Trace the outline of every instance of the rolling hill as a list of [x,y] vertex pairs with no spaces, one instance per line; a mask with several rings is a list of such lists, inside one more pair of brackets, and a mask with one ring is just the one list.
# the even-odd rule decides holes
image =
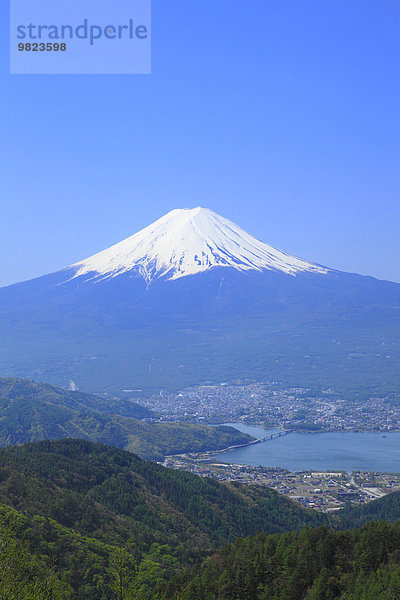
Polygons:
[[152,412],[128,400],[113,399],[109,401],[75,391],[66,391],[47,384],[38,384],[28,380],[7,378],[0,380],[0,447],[47,439],[78,438],[105,443],[134,452],[145,459],[161,460],[163,456],[191,451],[214,450],[250,441],[251,437],[232,428],[224,426],[212,427],[200,424],[144,422],[132,417],[152,417]]
[[[44,441],[0,450],[0,520],[12,524],[18,538],[26,541],[32,551],[39,552],[47,563],[53,567],[73,592],[74,600],[98,600],[107,589],[110,593],[110,569],[114,556],[119,556],[121,549],[128,548],[127,559],[134,576],[141,569],[143,577],[146,572],[149,591],[140,595],[141,600],[154,599],[154,589],[161,586],[181,569],[239,536],[261,531],[280,532],[320,524],[322,516],[303,508],[274,491],[260,487],[226,483],[164,468],[153,462],[143,461],[131,453],[82,440],[65,439],[57,441]],[[130,539],[134,544],[126,546]]]
[[341,532],[337,529],[355,527],[361,522],[384,518],[395,520],[400,517],[398,493],[364,506],[339,512],[332,518],[304,508],[274,491],[262,486],[220,482],[181,471],[170,470],[121,450],[82,440],[63,439],[25,444],[20,446],[0,449],[0,564],[8,566],[7,577],[0,577],[0,594],[28,588],[34,572],[39,595],[20,596],[25,600],[96,600],[100,598],[119,599],[123,580],[122,598],[148,600],[264,600],[271,597],[281,600],[360,600],[384,600],[395,598],[399,588],[399,524],[390,525],[381,521],[364,525],[362,529]]

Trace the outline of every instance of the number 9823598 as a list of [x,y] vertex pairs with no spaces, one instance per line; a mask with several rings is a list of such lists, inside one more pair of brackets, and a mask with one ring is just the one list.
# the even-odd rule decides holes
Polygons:
[[57,43],[50,42],[46,43],[18,43],[18,49],[21,53],[22,51],[35,52],[50,52],[52,51],[57,52],[59,51],[64,52],[68,49],[66,43]]

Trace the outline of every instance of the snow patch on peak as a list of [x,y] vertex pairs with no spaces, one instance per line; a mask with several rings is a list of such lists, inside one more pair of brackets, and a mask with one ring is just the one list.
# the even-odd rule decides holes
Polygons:
[[155,278],[163,276],[170,280],[206,271],[215,267],[230,267],[241,271],[250,270],[278,270],[293,276],[301,272],[308,272],[326,274],[328,269],[287,254],[255,238],[233,223],[209,209],[198,207],[191,209],[174,209],[147,227],[132,236],[105,250],[73,265],[76,270],[74,277],[94,273],[94,277],[109,278],[131,271],[138,273],[149,283]]

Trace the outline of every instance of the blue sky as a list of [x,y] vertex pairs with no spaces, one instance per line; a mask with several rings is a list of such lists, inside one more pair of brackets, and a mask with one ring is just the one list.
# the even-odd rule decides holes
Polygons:
[[53,271],[122,240],[173,208],[206,206],[232,220],[265,241],[294,254],[339,269],[400,281],[400,117],[400,50],[400,5],[398,0],[218,0],[152,0],[152,76],[29,76],[8,74],[8,16],[4,2],[1,9],[1,140],[0,144],[1,186],[0,286]]

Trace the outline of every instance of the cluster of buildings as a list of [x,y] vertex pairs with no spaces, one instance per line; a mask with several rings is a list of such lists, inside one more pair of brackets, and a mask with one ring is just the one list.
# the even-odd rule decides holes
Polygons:
[[281,428],[302,431],[388,431],[400,429],[400,402],[396,403],[388,398],[369,397],[360,399],[346,400],[332,390],[325,390],[317,392],[305,388],[295,387],[283,388],[274,382],[240,385],[205,385],[189,388],[176,393],[162,391],[157,395],[149,397],[135,400],[159,413],[161,421],[185,421],[215,423],[242,421],[251,424],[257,424],[269,428]]
[[[161,421],[181,421],[214,423],[234,423],[241,422],[266,428],[299,431],[376,431],[385,432],[400,429],[400,404],[389,398],[374,397],[346,400],[331,389],[318,392],[300,387],[281,387],[277,382],[268,382],[238,385],[202,385],[183,390],[178,393],[162,392],[139,402],[157,412]],[[390,492],[400,490],[400,475],[371,472],[359,472],[350,474],[345,472],[318,472],[308,471],[290,472],[281,468],[262,467],[225,463],[213,453],[200,453],[166,457],[163,464],[170,468],[186,470],[204,477],[214,477],[222,481],[236,481],[267,486],[295,500],[304,506],[325,512],[335,511],[351,503],[361,504],[380,497]]]
[[362,472],[352,473],[331,471],[327,472],[318,472],[308,471],[290,472],[282,468],[256,467],[245,465],[231,464],[220,462],[204,453],[197,455],[193,454],[167,457],[162,464],[166,467],[189,471],[203,477],[213,477],[223,481],[235,481],[250,484],[264,485],[275,490],[307,507],[323,512],[332,512],[344,507],[349,504],[362,504],[383,496],[391,492],[400,490],[400,474],[389,474],[373,472]]

